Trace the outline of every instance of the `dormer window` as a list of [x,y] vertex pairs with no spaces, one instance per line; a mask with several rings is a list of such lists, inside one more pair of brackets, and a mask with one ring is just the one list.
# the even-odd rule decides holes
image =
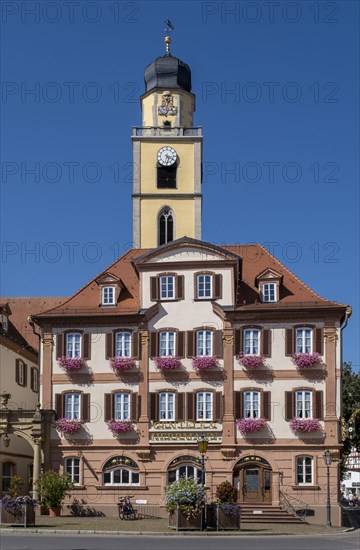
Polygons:
[[262,301],[265,302],[276,302],[277,300],[277,287],[276,283],[263,283],[262,288]]
[[118,302],[121,291],[124,289],[124,285],[120,278],[110,272],[106,272],[96,279],[96,282],[99,286],[99,306],[102,307],[115,306]]
[[280,289],[282,282],[282,274],[272,269],[268,268],[257,276],[255,282],[259,289],[260,293],[260,298],[263,303],[271,303],[278,302],[280,294]]
[[102,288],[102,305],[115,305],[115,287],[113,286],[106,286]]

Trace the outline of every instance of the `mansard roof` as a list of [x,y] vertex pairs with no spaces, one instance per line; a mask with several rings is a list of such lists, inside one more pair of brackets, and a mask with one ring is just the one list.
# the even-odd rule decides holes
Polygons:
[[[307,309],[318,308],[343,310],[346,306],[323,298],[304,283],[260,244],[240,245],[216,245],[187,237],[184,237],[155,249],[134,249],[130,250],[79,290],[75,294],[58,305],[45,311],[31,310],[36,320],[59,317],[76,317],[99,316],[103,317],[126,316],[135,316],[143,313],[140,309],[139,271],[149,265],[156,270],[156,260],[165,254],[167,265],[171,262],[171,252],[176,259],[177,269],[180,265],[176,255],[176,251],[195,250],[205,252],[203,263],[206,269],[208,253],[211,263],[217,255],[216,262],[235,266],[238,274],[237,303],[231,306],[235,310],[250,310],[262,308],[269,310]],[[270,271],[280,275],[282,279],[279,301],[274,303],[261,303],[258,286],[256,280],[259,275]],[[110,272],[114,278],[119,278],[123,284],[119,299],[115,306],[100,306],[98,281],[103,279]],[[191,261],[184,260],[183,265],[188,269],[192,267]],[[163,268],[164,263],[159,263],[159,267]]]

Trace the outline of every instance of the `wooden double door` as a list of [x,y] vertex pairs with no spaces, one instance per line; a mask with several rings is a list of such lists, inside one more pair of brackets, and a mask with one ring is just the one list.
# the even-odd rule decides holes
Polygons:
[[238,490],[238,496],[239,502],[251,504],[264,503],[271,503],[272,499],[271,492],[272,473],[270,468],[255,464],[249,464],[234,472],[234,484]]

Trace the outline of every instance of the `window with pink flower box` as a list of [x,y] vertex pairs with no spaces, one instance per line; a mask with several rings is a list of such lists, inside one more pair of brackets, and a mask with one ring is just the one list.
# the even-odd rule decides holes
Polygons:
[[191,331],[187,331],[187,357],[191,358],[197,356],[214,356],[219,358],[223,358],[223,332],[220,330],[215,330],[211,327],[198,327]]
[[89,360],[91,357],[91,334],[78,330],[71,330],[58,334],[56,337],[56,358],[65,357],[69,357],[71,358],[80,357],[85,360]]
[[235,355],[260,355],[264,357],[271,357],[271,348],[272,332],[270,329],[266,329],[261,326],[252,325],[248,325],[235,330]]
[[285,392],[285,420],[291,420],[297,418],[303,419],[312,418],[323,419],[324,414],[323,407],[323,391],[319,391],[308,388],[296,388],[291,391]]
[[150,334],[150,357],[176,357],[183,358],[185,354],[185,333],[174,328],[170,327],[166,327]]
[[137,421],[140,414],[140,399],[138,393],[134,392],[114,390],[113,392],[104,395],[104,421],[117,420],[122,420]]
[[138,359],[140,350],[139,333],[136,331],[117,329],[111,332],[105,334],[105,358],[108,359],[115,357],[131,357],[134,359]]
[[60,394],[55,394],[55,409],[57,418],[65,418],[68,420],[80,420],[84,422],[90,422],[90,394],[74,391],[66,391]]
[[271,392],[256,388],[245,388],[240,391],[235,391],[234,401],[235,405],[235,415],[236,419],[249,418],[264,418],[267,420],[271,420]]
[[323,356],[323,342],[324,338],[323,333],[323,329],[310,325],[303,326],[295,326],[285,330],[285,356],[291,356],[295,353],[311,353],[316,352]]

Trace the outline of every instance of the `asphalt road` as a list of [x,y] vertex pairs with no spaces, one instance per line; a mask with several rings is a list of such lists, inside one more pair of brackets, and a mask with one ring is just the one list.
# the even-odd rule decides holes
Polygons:
[[360,531],[329,535],[307,536],[265,536],[261,537],[233,536],[195,536],[149,536],[145,535],[124,537],[125,536],[69,535],[10,535],[1,534],[1,550],[117,550],[121,549],[134,550],[260,550],[360,550]]

